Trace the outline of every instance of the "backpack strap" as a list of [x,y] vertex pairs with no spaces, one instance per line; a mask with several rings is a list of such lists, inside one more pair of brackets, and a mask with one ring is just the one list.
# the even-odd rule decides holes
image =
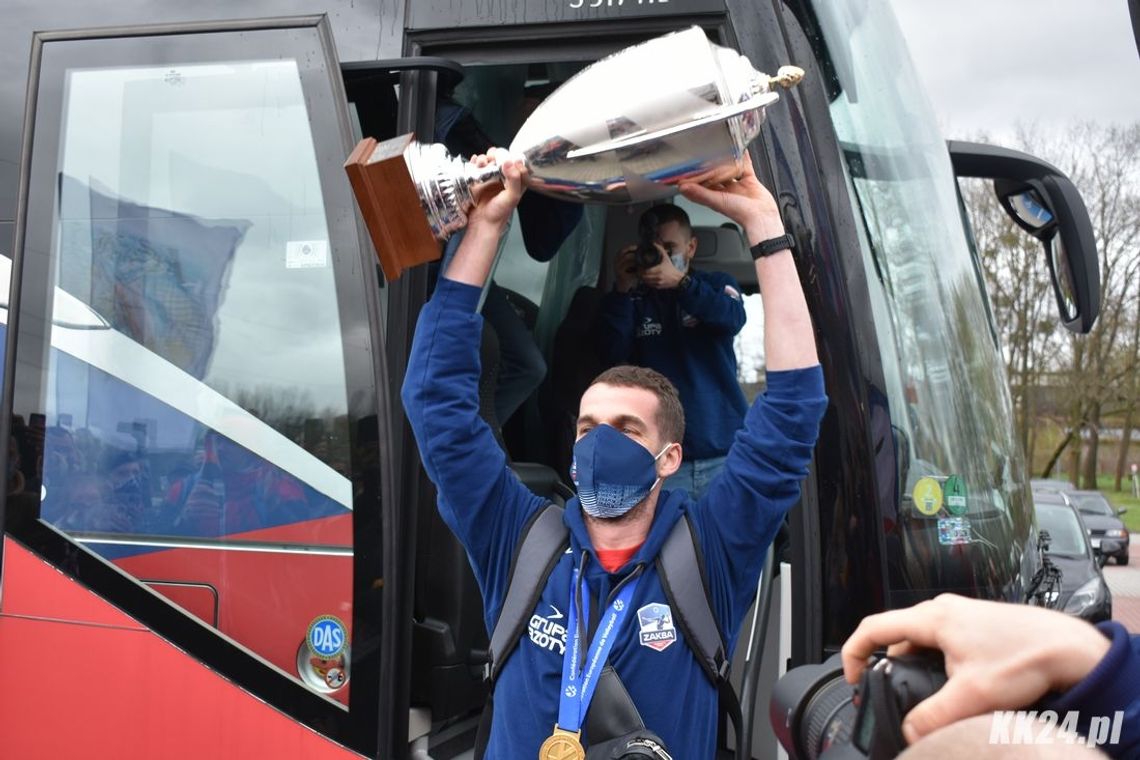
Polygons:
[[563,521],[564,508],[551,503],[537,513],[527,524],[516,548],[509,575],[510,579],[507,591],[490,639],[489,660],[484,670],[484,676],[493,685],[503,666],[524,634],[529,620],[553,569],[569,545],[569,532]]
[[[673,611],[674,617],[695,657],[710,680],[717,688],[722,710],[727,711],[737,737],[741,736],[742,716],[738,698],[729,680],[730,661],[727,656],[727,648],[713,610],[704,571],[704,565],[695,534],[687,516],[682,516],[674,526],[659,553],[656,561],[658,573],[664,591]],[[736,757],[743,757],[742,748],[737,746]]]

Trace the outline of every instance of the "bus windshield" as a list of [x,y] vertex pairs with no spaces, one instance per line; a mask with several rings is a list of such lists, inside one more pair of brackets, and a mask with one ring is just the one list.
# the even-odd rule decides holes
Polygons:
[[[832,57],[839,90],[829,109],[843,152],[857,220],[861,220],[865,267],[883,377],[869,392],[875,436],[891,443],[880,456],[876,477],[897,481],[878,493],[894,493],[890,503],[878,505],[889,581],[896,605],[934,588],[988,596],[1018,595],[1008,568],[1020,560],[1014,537],[1025,536],[1030,514],[1021,456],[1012,433],[1012,413],[1003,364],[977,259],[965,229],[948,153],[887,2],[871,0],[865,3],[814,3],[817,18]],[[881,463],[894,451],[895,472]]]

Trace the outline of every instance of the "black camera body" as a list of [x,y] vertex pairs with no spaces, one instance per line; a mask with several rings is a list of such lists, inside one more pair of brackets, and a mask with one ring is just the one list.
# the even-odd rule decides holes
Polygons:
[[587,753],[587,760],[672,760],[672,757],[666,749],[660,737],[647,729],[643,728],[614,739],[591,746]]
[[651,208],[640,217],[638,228],[638,244],[634,257],[637,268],[642,270],[651,268],[659,264],[662,258],[661,251],[657,248],[659,219]]
[[864,672],[859,684],[853,687],[844,680],[840,655],[836,654],[822,664],[804,666],[788,671],[776,684],[770,701],[770,717],[775,734],[793,760],[845,760],[859,758],[882,760],[896,757],[907,745],[901,729],[903,718],[916,705],[940,689],[947,681],[941,652],[923,652],[916,654],[875,660]]

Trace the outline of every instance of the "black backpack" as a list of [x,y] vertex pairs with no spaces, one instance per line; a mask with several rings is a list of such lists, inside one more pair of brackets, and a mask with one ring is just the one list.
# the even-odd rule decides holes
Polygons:
[[[704,577],[703,564],[694,532],[686,515],[677,521],[657,556],[656,568],[675,621],[706,675],[718,690],[721,712],[731,719],[736,737],[741,736],[742,720],[739,702],[729,680],[729,662],[725,641],[715,618]],[[569,545],[568,529],[563,522],[563,508],[549,503],[528,522],[518,543],[510,570],[508,589],[490,640],[489,657],[483,674],[493,687],[478,730],[475,757],[481,760],[489,737],[493,702],[493,689],[499,673],[525,633],[527,624],[551,573]],[[586,720],[586,730],[593,744],[645,728],[640,715],[615,671],[608,664],[599,678],[597,690]],[[736,759],[746,756],[737,742]]]

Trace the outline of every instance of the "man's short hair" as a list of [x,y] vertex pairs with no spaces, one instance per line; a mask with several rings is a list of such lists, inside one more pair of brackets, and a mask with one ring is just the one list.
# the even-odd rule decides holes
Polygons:
[[683,438],[685,427],[684,411],[676,388],[670,380],[660,373],[650,368],[631,365],[620,365],[606,370],[596,377],[591,385],[602,383],[617,387],[628,387],[645,389],[654,394],[658,400],[657,423],[661,438],[668,442],[680,442]]
[[675,222],[685,230],[691,237],[693,232],[691,221],[686,211],[677,205],[671,204],[661,204],[650,207],[643,213],[642,218],[644,218],[651,213],[655,216],[658,227],[669,222]]

